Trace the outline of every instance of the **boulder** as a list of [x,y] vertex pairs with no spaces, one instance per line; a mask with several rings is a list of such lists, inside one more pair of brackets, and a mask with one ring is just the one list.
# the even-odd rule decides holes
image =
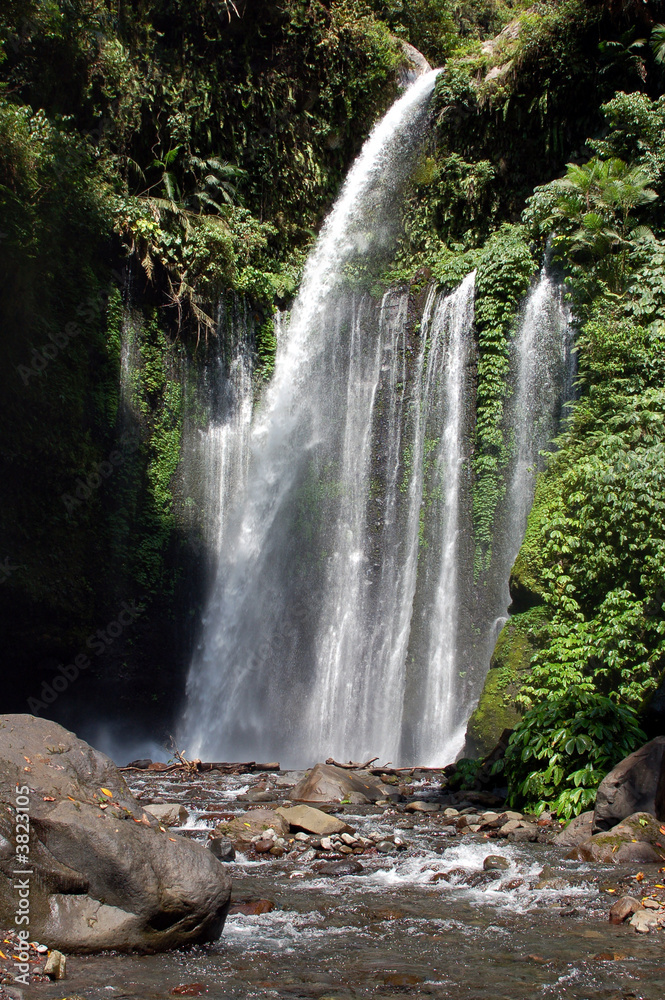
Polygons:
[[284,818],[291,828],[324,837],[330,836],[335,834],[348,833],[352,832],[352,828],[334,816],[329,815],[318,809],[305,805],[300,805],[290,808],[280,808],[276,810],[277,814]]
[[361,793],[370,802],[376,802],[391,794],[392,790],[368,771],[343,769],[333,765],[317,764],[293,789],[290,794],[291,801],[322,803],[347,801],[352,793]]
[[604,778],[599,787],[595,805],[593,829],[594,833],[608,830],[626,818],[638,812],[651,813],[661,820],[665,819],[665,750],[665,736],[659,736],[643,746],[623,760]]
[[147,804],[144,808],[146,812],[155,817],[159,824],[167,827],[178,826],[183,826],[187,821],[189,814],[186,808],[182,805],[178,803],[170,803],[160,804]]
[[608,831],[597,834],[575,847],[566,855],[566,859],[586,861],[598,861],[608,863],[661,863],[665,858],[665,834],[660,832],[660,824],[650,813],[635,813]]
[[635,913],[643,908],[641,902],[636,898],[625,894],[614,902],[609,912],[609,921],[613,924],[621,924]]
[[570,821],[566,828],[554,837],[553,842],[556,846],[571,848],[576,846],[588,840],[593,834],[593,811],[589,811],[581,814]]
[[[203,847],[160,830],[158,822],[141,808],[111,760],[54,722],[26,715],[0,716],[0,922],[12,926],[19,901],[15,884],[19,856],[29,856],[29,937],[60,951],[94,952],[102,949],[156,951],[219,938],[230,901],[230,882],[222,865]],[[18,823],[25,826],[29,816],[29,854],[17,850]]]
[[279,837],[286,837],[289,832],[289,824],[279,813],[273,810],[257,808],[235,817],[229,821],[224,821],[216,826],[213,832],[214,837],[226,837],[230,839],[236,849],[245,850],[250,844],[253,838],[261,836],[268,830],[272,830]]

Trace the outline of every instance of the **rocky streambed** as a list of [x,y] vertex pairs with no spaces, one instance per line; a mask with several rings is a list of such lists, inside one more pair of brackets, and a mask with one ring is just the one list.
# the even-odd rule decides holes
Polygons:
[[[213,833],[216,850],[233,880],[232,907],[221,939],[214,944],[155,955],[70,955],[66,983],[34,981],[27,992],[5,985],[10,995],[44,1000],[197,996],[220,998],[328,998],[425,996],[471,1000],[532,997],[619,1000],[661,1000],[665,994],[665,932],[659,927],[664,890],[658,863],[610,864],[567,859],[568,848],[551,843],[557,829],[548,816],[535,819],[505,812],[499,801],[481,793],[442,793],[440,774],[416,771],[408,779],[347,794],[347,801],[329,806],[317,801],[304,807],[292,797],[303,772],[228,775],[151,771],[124,772],[134,794],[177,833],[206,845]],[[642,928],[628,921],[648,913]],[[302,828],[324,823],[316,832]],[[618,922],[609,922],[612,905]],[[625,912],[615,913],[620,899]]]

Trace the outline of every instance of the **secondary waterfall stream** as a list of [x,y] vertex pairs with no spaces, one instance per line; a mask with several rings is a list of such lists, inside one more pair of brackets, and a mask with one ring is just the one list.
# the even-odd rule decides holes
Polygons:
[[[486,647],[494,621],[507,608],[506,581],[533,488],[531,466],[557,426],[564,377],[551,366],[549,382],[522,361],[539,343],[541,313],[564,316],[555,285],[543,273],[515,337],[515,400],[530,400],[510,410],[516,423],[540,419],[542,430],[518,435],[508,494],[520,498],[498,560],[501,586],[480,602],[474,594],[470,457],[472,452],[476,348],[473,335],[474,274],[450,294],[431,287],[418,304],[407,290],[390,290],[380,301],[355,289],[350,277],[363,262],[389,252],[396,236],[401,192],[418,154],[437,72],[417,79],[376,127],[356,161],[308,261],[299,294],[290,315],[279,323],[275,372],[249,427],[252,385],[241,353],[229,369],[226,414],[204,434],[203,459],[219,508],[215,517],[216,577],[205,616],[201,642],[191,667],[181,740],[189,755],[215,759],[274,759],[293,767],[326,757],[445,763],[458,751],[490,657]],[[560,338],[566,323],[546,321],[546,338]],[[526,326],[533,332],[520,348]]]

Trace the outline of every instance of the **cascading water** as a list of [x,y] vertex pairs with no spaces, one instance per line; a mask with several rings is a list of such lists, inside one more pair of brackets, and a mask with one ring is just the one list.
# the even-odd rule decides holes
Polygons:
[[498,533],[499,537],[497,572],[504,582],[502,592],[506,609],[510,601],[507,586],[508,576],[523,539],[534,494],[537,473],[545,466],[542,451],[552,446],[567,404],[572,400],[574,371],[573,335],[570,312],[563,298],[563,287],[550,275],[546,264],[525,302],[512,344],[511,357],[511,378],[513,393],[507,404],[507,424],[512,440],[512,457],[507,478],[506,499]]
[[291,317],[280,320],[275,375],[251,424],[251,375],[241,351],[227,370],[225,384],[235,402],[201,439],[208,480],[215,484],[217,575],[206,613],[201,643],[191,668],[181,740],[189,753],[210,759],[272,758],[294,767],[328,757],[446,764],[462,746],[466,721],[478,697],[491,652],[490,632],[508,605],[506,580],[524,531],[539,451],[555,436],[569,368],[570,344],[568,320],[559,289],[544,271],[527,301],[513,343],[513,396],[507,407],[507,429],[515,455],[508,469],[506,497],[499,513],[490,580],[474,580],[471,470],[475,404],[474,274],[449,295],[430,288],[420,319],[409,291],[390,290],[380,302],[351,290],[348,276],[360,263],[393,247],[401,189],[413,166],[436,74],[431,72],[412,86],[376,128],[355,164],[309,260]]
[[[346,579],[339,589],[345,601],[334,603],[328,581],[337,561],[339,578],[357,573],[364,542],[358,535],[366,474],[355,438],[367,432],[362,415],[371,405],[371,354],[378,355],[376,343],[374,309],[347,293],[347,270],[357,261],[389,250],[395,241],[399,194],[411,170],[428,115],[428,106],[437,73],[426,73],[396,102],[368,139],[307,263],[299,296],[278,349],[274,376],[253,427],[248,482],[221,549],[217,581],[206,614],[202,644],[190,673],[183,737],[190,751],[205,756],[269,755],[297,761],[319,751],[321,733],[312,744],[312,724],[306,725],[307,708],[321,672],[331,667],[325,635],[340,635],[355,591]],[[358,651],[347,649],[354,662],[347,664],[345,684],[353,689],[363,666],[354,661]],[[344,410],[349,401],[358,405],[358,420]],[[358,731],[348,753],[366,738]],[[392,746],[400,740],[397,720]],[[373,345],[368,358],[364,351],[367,342]]]

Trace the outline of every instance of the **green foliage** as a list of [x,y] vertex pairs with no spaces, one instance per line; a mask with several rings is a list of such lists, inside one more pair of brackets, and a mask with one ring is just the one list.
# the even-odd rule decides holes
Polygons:
[[608,771],[645,741],[646,737],[639,727],[636,712],[610,698],[571,687],[564,693],[550,697],[527,712],[512,733],[504,759],[495,766],[495,772],[504,771],[510,789],[509,804],[538,814],[547,806],[563,819],[568,819],[588,809],[594,803],[597,788]]
[[447,788],[451,790],[470,790],[474,788],[477,777],[482,765],[482,760],[467,758],[462,758],[456,762],[454,772],[447,782]]
[[479,346],[478,379],[476,403],[476,442],[473,464],[474,473],[473,506],[476,547],[476,572],[487,569],[491,561],[494,514],[506,488],[502,476],[509,457],[509,452],[503,429],[503,416],[509,366],[509,336],[520,303],[528,288],[536,266],[521,228],[505,224],[485,245],[479,258],[476,282],[476,325]]
[[658,194],[649,186],[650,178],[640,166],[630,166],[616,156],[605,160],[595,157],[580,166],[569,162],[565,177],[537,190],[527,204],[525,219],[539,236],[552,235],[553,255],[573,266],[584,267],[587,284],[590,275],[614,293],[624,290],[628,268],[639,239],[643,241],[654,234],[635,216],[636,210],[656,200]]

